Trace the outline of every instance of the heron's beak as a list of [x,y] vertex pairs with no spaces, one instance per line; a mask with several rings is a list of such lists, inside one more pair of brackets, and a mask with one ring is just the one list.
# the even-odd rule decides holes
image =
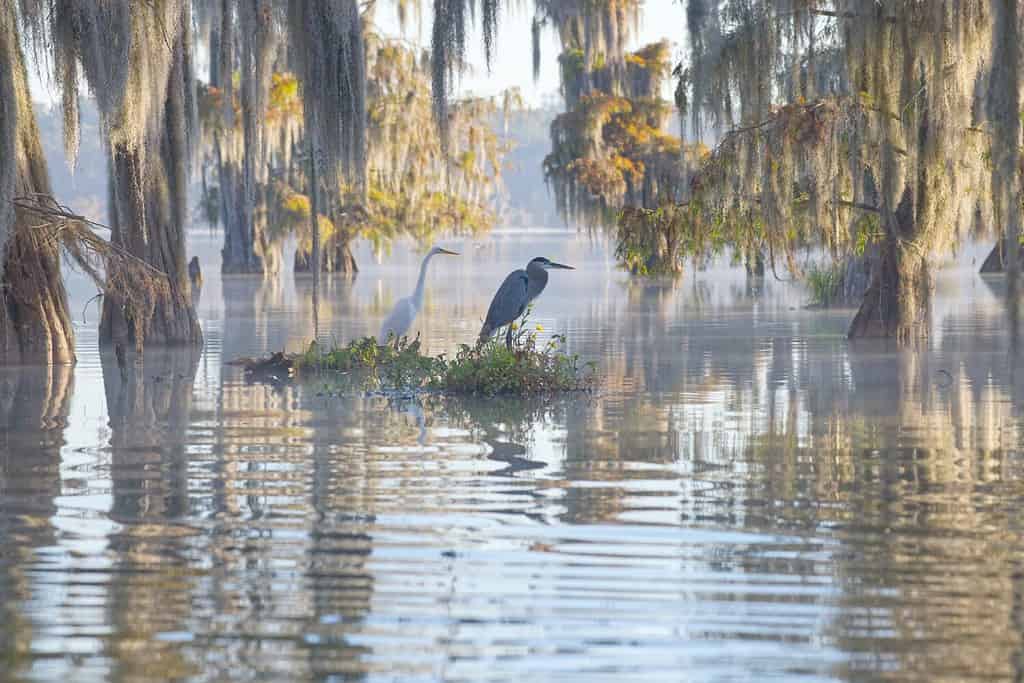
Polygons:
[[451,255],[461,255],[457,252],[451,251],[443,248],[438,248],[439,253]]
[[550,268],[563,269],[571,269],[569,270],[576,269],[572,266],[571,266],[554,262],[548,262],[547,266]]

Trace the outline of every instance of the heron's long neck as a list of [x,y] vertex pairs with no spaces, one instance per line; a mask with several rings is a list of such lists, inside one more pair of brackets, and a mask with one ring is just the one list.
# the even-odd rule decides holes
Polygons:
[[527,301],[531,301],[539,295],[544,289],[548,281],[548,272],[544,267],[531,262],[527,267],[527,274],[528,278],[527,289]]
[[426,274],[430,260],[435,254],[432,252],[425,257],[421,265],[419,276],[413,299],[418,309],[422,304],[424,294]]

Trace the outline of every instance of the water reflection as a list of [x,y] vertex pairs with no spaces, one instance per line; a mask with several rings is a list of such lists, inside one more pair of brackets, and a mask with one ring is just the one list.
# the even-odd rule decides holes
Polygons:
[[62,493],[60,463],[73,380],[71,367],[55,366],[51,368],[3,369],[0,373],[0,594],[4,598],[0,603],[0,668],[15,675],[28,669],[53,625],[43,616],[55,608],[51,597],[38,594],[33,585],[32,568],[38,571],[59,566],[60,560],[53,551],[58,531],[50,521],[56,511],[56,500]]
[[112,501],[107,517],[119,525],[108,533],[107,554],[113,559],[108,571],[118,579],[110,582],[106,599],[107,619],[115,636],[106,640],[104,654],[112,663],[110,675],[113,680],[151,680],[157,677],[182,678],[199,672],[175,643],[164,638],[164,634],[185,633],[193,611],[189,593],[198,588],[190,550],[197,531],[190,523],[187,444],[193,386],[200,356],[192,352],[148,353],[120,366],[113,354],[103,354],[101,362],[109,421],[110,492]]
[[[585,266],[540,298],[535,317],[551,332],[568,332],[570,349],[598,362],[605,382],[595,395],[534,401],[332,394],[319,387],[253,384],[225,360],[303,344],[311,329],[302,280],[208,279],[200,306],[209,343],[202,356],[151,354],[124,370],[82,348],[73,393],[71,371],[5,370],[0,377],[3,495],[0,499],[0,643],[11,678],[84,680],[598,680],[623,679],[996,680],[1020,675],[1023,466],[1020,458],[1022,385],[1009,375],[1005,318],[997,290],[962,274],[938,284],[932,339],[912,352],[845,343],[849,311],[807,312],[800,295],[769,279],[751,291],[743,273],[717,272],[670,282],[634,282],[607,271],[601,246],[561,239],[542,248],[551,258]],[[434,351],[450,350],[478,328],[495,277],[526,261],[523,250],[500,241],[486,252],[498,265],[461,259],[450,276],[432,281],[422,339]],[[395,293],[407,291],[404,270],[366,267],[354,284],[326,284],[321,316],[328,334],[343,340],[375,329]]]

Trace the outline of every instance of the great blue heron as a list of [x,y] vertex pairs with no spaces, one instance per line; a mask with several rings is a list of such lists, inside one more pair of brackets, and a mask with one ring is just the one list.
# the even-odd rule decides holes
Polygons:
[[493,298],[479,336],[479,342],[483,343],[503,326],[508,325],[506,336],[506,344],[510,349],[512,345],[512,329],[511,324],[523,314],[528,304],[536,298],[546,287],[548,279],[547,269],[572,269],[574,267],[550,261],[544,257],[538,257],[531,260],[525,269],[518,269],[508,275]]
[[420,269],[417,285],[413,294],[398,301],[391,312],[382,325],[378,338],[379,343],[386,343],[391,333],[398,339],[406,334],[412,325],[423,303],[426,276],[428,265],[433,256],[438,254],[459,255],[458,253],[439,247],[433,247],[423,259]]

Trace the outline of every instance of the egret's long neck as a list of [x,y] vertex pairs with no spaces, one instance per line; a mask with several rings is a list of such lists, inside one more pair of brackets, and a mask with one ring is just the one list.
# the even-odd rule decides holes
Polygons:
[[413,299],[418,310],[421,307],[423,299],[425,286],[425,282],[428,265],[431,259],[435,254],[434,252],[430,252],[424,259],[421,265],[419,276]]

